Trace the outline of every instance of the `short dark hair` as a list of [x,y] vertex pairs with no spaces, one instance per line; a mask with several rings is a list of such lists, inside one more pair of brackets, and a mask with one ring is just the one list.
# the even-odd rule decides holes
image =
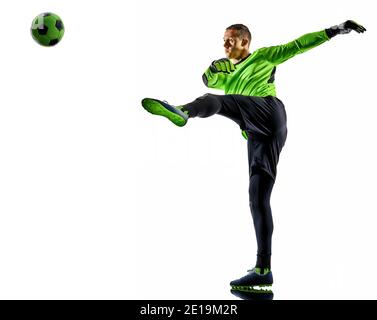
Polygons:
[[226,30],[233,29],[237,31],[238,32],[238,36],[242,38],[247,38],[250,44],[252,36],[251,38],[251,36],[250,29],[249,31],[248,27],[242,24],[234,24],[226,28]]

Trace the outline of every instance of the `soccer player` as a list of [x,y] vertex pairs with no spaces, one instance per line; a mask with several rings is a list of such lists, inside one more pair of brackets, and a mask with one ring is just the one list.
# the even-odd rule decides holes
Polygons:
[[271,241],[273,230],[273,222],[270,204],[270,198],[276,175],[276,170],[280,153],[285,143],[287,135],[286,114],[284,105],[276,96],[274,81],[275,70],[278,65],[297,55],[322,44],[339,34],[346,34],[353,30],[359,33],[366,31],[364,27],[351,20],[320,31],[306,34],[286,44],[261,48],[251,53],[249,51],[251,36],[249,29],[243,24],[234,24],[225,29],[224,44],[226,58],[213,61],[203,75],[203,82],[207,87],[224,90],[226,95],[206,94],[187,104],[178,107],[157,99],[148,98],[142,99],[142,106],[152,114],[164,116],[178,126],[184,126],[190,118],[198,117],[203,118],[217,114],[227,117],[238,124],[248,144],[249,182],[249,200],[257,242],[257,258],[255,267],[244,276],[230,283],[233,289],[240,290],[247,290],[255,286],[267,286],[272,285],[273,279],[271,268]]

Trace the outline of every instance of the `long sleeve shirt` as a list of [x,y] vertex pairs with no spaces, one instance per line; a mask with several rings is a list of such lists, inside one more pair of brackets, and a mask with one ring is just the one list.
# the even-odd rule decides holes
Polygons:
[[209,67],[203,75],[203,80],[207,87],[224,90],[226,94],[237,94],[249,96],[258,96],[262,97],[269,96],[276,96],[276,91],[274,81],[276,66],[301,53],[303,53],[329,40],[330,38],[325,29],[320,31],[306,34],[292,41],[282,45],[261,48],[256,50],[248,56],[239,62],[235,64],[235,71],[229,74],[223,72],[213,73]]

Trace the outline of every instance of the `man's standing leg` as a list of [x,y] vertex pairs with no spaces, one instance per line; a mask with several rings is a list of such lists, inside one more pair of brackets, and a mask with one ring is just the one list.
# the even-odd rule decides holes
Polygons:
[[267,286],[272,285],[273,279],[271,268],[271,248],[273,229],[273,221],[270,203],[270,199],[276,176],[279,157],[281,151],[285,143],[287,135],[285,107],[277,98],[269,97],[262,99],[253,97],[249,97],[249,102],[242,103],[243,99],[238,99],[241,103],[240,107],[243,114],[249,135],[248,140],[249,186],[249,199],[257,243],[257,259],[255,267],[245,276],[230,283],[233,289],[238,290],[251,290],[255,286]]
[[257,242],[257,259],[255,267],[256,267],[258,273],[264,273],[271,269],[271,247],[273,228],[273,221],[270,203],[270,199],[274,181],[269,175],[261,170],[257,170],[250,175],[249,192],[249,201]]
[[271,251],[273,228],[273,221],[270,200],[273,187],[275,181],[271,174],[266,171],[261,164],[257,164],[256,160],[262,160],[258,157],[263,155],[258,152],[266,148],[266,144],[258,145],[257,149],[255,146],[255,141],[252,137],[248,137],[249,175],[249,204],[252,216],[257,243],[257,260],[254,268],[249,271],[247,275],[230,283],[233,289],[238,290],[252,289],[255,286],[268,286],[273,284],[273,278],[271,268]]

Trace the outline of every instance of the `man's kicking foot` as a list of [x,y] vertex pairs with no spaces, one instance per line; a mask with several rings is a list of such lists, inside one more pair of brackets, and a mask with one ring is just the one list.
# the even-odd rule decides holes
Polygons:
[[169,104],[165,101],[161,101],[157,99],[147,98],[142,99],[142,106],[149,112],[153,114],[163,116],[167,118],[171,121],[176,125],[182,127],[187,123],[188,119],[188,111],[182,111],[182,107],[178,106],[173,106]]

